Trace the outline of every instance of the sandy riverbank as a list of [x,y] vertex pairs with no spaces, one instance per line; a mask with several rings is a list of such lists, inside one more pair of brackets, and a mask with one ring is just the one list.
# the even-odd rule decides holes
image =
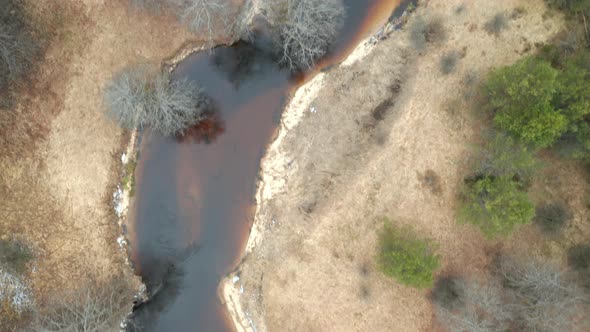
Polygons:
[[[292,162],[282,150],[282,145],[287,133],[298,125],[303,118],[306,112],[313,112],[311,105],[322,89],[326,75],[325,73],[319,73],[296,90],[281,116],[281,121],[276,136],[261,161],[260,178],[255,196],[257,204],[253,222],[243,256],[244,257],[253,251],[255,247],[264,240],[265,233],[264,226],[267,222],[262,212],[265,203],[271,200],[275,194],[283,191],[286,180],[285,175]],[[242,308],[240,296],[243,292],[243,286],[237,273],[233,273],[225,277],[220,284],[220,295],[238,332],[255,332],[260,331],[256,326],[250,313]],[[376,44],[373,35],[365,39],[341,62],[340,66],[349,66],[362,60],[371,53]],[[372,31],[377,30],[373,27]]]

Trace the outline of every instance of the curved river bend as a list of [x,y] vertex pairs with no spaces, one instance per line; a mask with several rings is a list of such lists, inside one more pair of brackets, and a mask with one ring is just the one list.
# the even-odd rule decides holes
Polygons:
[[[233,331],[234,327],[218,297],[217,291],[220,280],[235,267],[241,257],[253,218],[255,189],[261,159],[276,130],[287,96],[302,83],[290,80],[289,73],[279,68],[254,47],[239,43],[231,47],[220,47],[211,51],[193,54],[179,64],[173,75],[177,78],[186,77],[204,88],[214,99],[218,112],[216,118],[201,124],[180,140],[163,138],[153,134],[145,134],[140,145],[140,157],[136,175],[137,181],[136,200],[130,215],[131,254],[136,270],[146,284],[150,299],[136,308],[134,314],[140,328],[151,331]],[[345,0],[348,12],[346,23],[331,56],[318,66],[318,70],[343,60],[369,31],[385,21],[399,4],[400,0]]]

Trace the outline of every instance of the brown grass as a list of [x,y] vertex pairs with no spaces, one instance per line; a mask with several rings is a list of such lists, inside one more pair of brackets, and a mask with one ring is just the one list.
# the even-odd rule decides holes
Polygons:
[[127,0],[103,2],[85,1],[29,1],[27,9],[35,19],[38,32],[46,41],[42,60],[33,79],[22,87],[14,109],[0,111],[0,236],[20,237],[32,245],[36,256],[36,272],[28,274],[37,303],[42,306],[56,290],[68,291],[86,283],[89,275],[100,281],[122,273],[129,275],[130,271],[124,264],[125,257],[118,248],[116,238],[120,233],[112,207],[112,193],[121,174],[120,157],[123,145],[129,138],[103,115],[102,90],[113,74],[129,64],[140,62],[159,63],[172,54],[192,36],[170,16],[155,17],[127,7]]
[[[522,36],[532,43],[549,40],[561,27],[558,16],[541,24],[545,7],[542,0],[472,1],[431,1],[415,15],[444,17],[449,41],[430,48],[420,57],[410,50],[405,32],[395,33],[360,63],[334,70],[325,77],[326,85],[312,104],[318,111],[314,115],[306,114],[299,125],[287,133],[280,149],[280,155],[293,163],[282,176],[286,182],[284,189],[262,205],[260,220],[265,231],[263,240],[239,267],[245,292],[242,298],[243,308],[253,315],[257,330],[362,331],[429,331],[436,328],[431,323],[433,313],[427,292],[401,286],[375,271],[376,231],[380,228],[379,216],[388,216],[402,225],[411,224],[416,231],[438,243],[443,271],[472,275],[480,274],[489,265],[496,247],[494,243],[487,243],[477,229],[455,222],[455,209],[459,187],[463,178],[463,163],[477,134],[478,118],[470,116],[465,100],[464,78],[469,72],[486,73],[491,68],[517,61]],[[483,29],[470,28],[501,11],[509,11],[518,6],[526,6],[526,12],[497,37],[489,34]],[[451,50],[465,50],[457,74],[445,76],[439,74],[440,57]],[[387,103],[391,95],[388,87],[399,79],[402,84],[394,103]],[[312,199],[315,208],[308,214],[298,208]],[[372,138],[376,132],[385,133],[386,140],[380,145]],[[465,3],[464,15],[454,15],[454,8]],[[457,101],[452,112],[444,111],[451,101]],[[365,273],[358,273],[360,264],[366,264]],[[366,130],[367,119],[371,120],[371,130]]]

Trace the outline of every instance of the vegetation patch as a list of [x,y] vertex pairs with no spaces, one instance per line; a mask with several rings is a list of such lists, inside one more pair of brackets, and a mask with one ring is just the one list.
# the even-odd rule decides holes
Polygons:
[[441,57],[440,64],[440,68],[441,72],[445,75],[447,75],[455,71],[458,62],[460,58],[460,54],[456,51],[452,51],[445,54]]
[[388,276],[392,277],[402,284],[418,288],[426,288],[431,287],[434,281],[433,273],[440,265],[440,258],[435,252],[434,247],[430,241],[418,237],[410,227],[396,227],[387,222],[379,237],[379,250],[377,260],[381,271]]
[[436,306],[444,308],[448,310],[455,310],[464,306],[465,295],[463,280],[455,276],[444,276],[437,279],[431,292],[430,298],[436,305]]
[[476,153],[476,158],[475,165],[476,173],[491,177],[505,177],[510,178],[519,183],[522,187],[526,187],[532,180],[534,174],[542,166],[531,149],[525,145],[520,143],[512,137],[501,133],[493,133],[491,139],[481,148]]
[[492,17],[484,26],[485,30],[490,34],[495,34],[493,35],[499,36],[504,30],[508,28],[508,19],[504,13],[498,13]]
[[38,57],[40,49],[40,43],[34,36],[34,29],[31,24],[31,20],[27,15],[22,1],[8,0],[0,0],[0,104],[0,108],[7,108],[11,106],[13,101],[12,94],[15,86],[20,85],[30,74],[33,68],[34,63]]
[[564,203],[558,202],[548,203],[540,205],[536,209],[536,214],[534,220],[537,225],[545,234],[552,235],[556,235],[565,227],[567,223],[572,217],[572,215],[569,209]]
[[487,238],[492,238],[509,235],[517,226],[526,224],[531,222],[535,214],[535,208],[533,204],[526,193],[519,190],[517,183],[510,178],[506,177],[499,177],[485,176],[471,183],[467,183],[464,189],[464,196],[460,214],[460,220],[478,226]]
[[32,250],[25,244],[17,240],[8,240],[0,239],[0,268],[7,270],[14,273],[20,274],[24,273],[26,269],[27,263],[33,259],[34,257]]
[[410,40],[415,49],[423,52],[428,44],[439,43],[446,40],[447,35],[445,26],[441,17],[436,16],[425,18],[422,16],[416,16],[409,27],[409,32]]
[[123,176],[121,183],[124,189],[128,192],[130,197],[133,197],[135,192],[135,175],[134,177],[136,166],[137,166],[137,162],[135,159],[131,159],[124,165]]

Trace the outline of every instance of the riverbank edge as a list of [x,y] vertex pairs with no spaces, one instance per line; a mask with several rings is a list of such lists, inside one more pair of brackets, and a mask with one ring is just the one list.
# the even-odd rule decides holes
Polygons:
[[[256,189],[256,206],[253,223],[251,227],[246,246],[240,262],[220,283],[218,289],[218,295],[227,312],[237,332],[259,332],[259,328],[255,326],[251,313],[242,308],[241,295],[244,291],[243,286],[240,282],[239,272],[245,259],[264,239],[265,235],[263,211],[266,202],[270,201],[276,193],[281,192],[286,181],[285,177],[277,177],[277,175],[285,174],[289,164],[289,158],[281,149],[283,141],[289,131],[297,126],[312,103],[323,87],[326,73],[320,72],[293,92],[281,116],[280,124],[272,141],[261,160],[258,183]],[[416,8],[405,10],[398,20],[388,20],[383,23],[377,24],[370,32],[338,66],[347,67],[366,58],[373,51],[380,40],[387,37],[392,31],[403,26],[408,14]],[[264,327],[260,331],[267,331]]]
[[[137,285],[134,304],[148,300],[147,288],[140,275],[137,274],[131,256],[133,243],[128,230],[129,224],[128,216],[130,207],[133,206],[135,197],[132,196],[130,190],[125,189],[123,183],[123,172],[119,172],[116,184],[116,189],[113,195],[113,207],[119,229],[117,240],[119,248],[125,257],[125,264]],[[176,68],[178,64],[195,53],[208,49],[207,45],[202,43],[189,40],[173,52],[172,56],[162,59],[158,64],[161,70],[171,74]],[[141,142],[141,133],[139,129],[134,129],[128,133],[129,140],[123,144],[120,155],[121,155],[121,167],[125,167],[130,161],[138,162],[140,157]],[[125,331],[125,329],[133,312],[131,309],[122,320],[120,325],[121,331]],[[231,39],[233,40],[220,42],[220,45],[229,44],[233,43],[238,38]],[[135,177],[135,170],[133,170],[133,177]]]

